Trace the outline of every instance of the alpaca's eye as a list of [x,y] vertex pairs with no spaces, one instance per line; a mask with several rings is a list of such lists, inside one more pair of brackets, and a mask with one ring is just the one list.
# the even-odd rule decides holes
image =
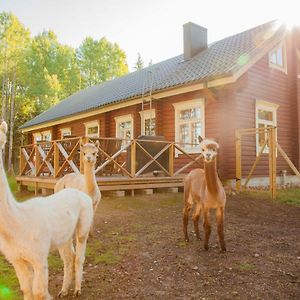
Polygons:
[[203,147],[202,149],[203,153],[205,150]]

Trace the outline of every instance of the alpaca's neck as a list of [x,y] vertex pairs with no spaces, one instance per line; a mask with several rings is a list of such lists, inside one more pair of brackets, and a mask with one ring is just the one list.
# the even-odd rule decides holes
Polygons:
[[12,194],[8,183],[3,164],[2,156],[2,152],[0,149],[0,206],[0,234],[9,234],[13,224],[16,225],[16,223],[18,212],[18,204],[15,200]]
[[88,194],[90,194],[94,192],[96,184],[96,178],[95,174],[94,165],[89,163],[85,163],[84,166],[84,172],[85,184],[87,191]]
[[217,194],[219,189],[219,180],[217,172],[216,163],[216,158],[215,160],[214,158],[212,162],[205,162],[204,165],[205,175],[208,192],[211,194]]

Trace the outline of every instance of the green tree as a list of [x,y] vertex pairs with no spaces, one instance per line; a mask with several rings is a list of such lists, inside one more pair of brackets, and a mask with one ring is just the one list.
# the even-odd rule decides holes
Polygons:
[[2,82],[1,99],[1,117],[6,120],[9,125],[8,152],[8,167],[10,170],[12,166],[15,125],[18,121],[15,117],[16,112],[16,107],[19,107],[18,102],[21,101],[20,96],[23,90],[22,65],[24,58],[24,52],[30,40],[30,33],[13,14],[4,12],[0,14],[0,49]]
[[128,66],[126,62],[126,56],[125,52],[121,50],[117,43],[112,44],[104,37],[99,40],[95,40],[91,37],[87,37],[76,51],[78,64],[80,69],[82,88],[89,87],[94,85],[123,75],[128,73]]
[[135,70],[140,70],[144,68],[144,63],[142,59],[141,55],[138,51],[137,58],[137,60],[134,67]]
[[28,95],[35,101],[35,113],[40,113],[52,106],[62,99],[77,91],[80,87],[80,74],[78,66],[76,64],[75,50],[69,46],[61,45],[58,41],[56,35],[51,31],[44,31],[44,32],[33,38],[29,47],[26,53],[25,64],[24,70],[27,74]]

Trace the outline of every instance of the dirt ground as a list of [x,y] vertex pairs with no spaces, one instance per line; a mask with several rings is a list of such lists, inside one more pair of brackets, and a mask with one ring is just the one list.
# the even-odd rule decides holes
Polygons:
[[[244,196],[230,196],[227,203],[225,224],[227,247],[227,254],[220,253],[215,226],[212,233],[209,251],[203,250],[203,242],[195,239],[190,221],[189,228],[191,242],[187,244],[183,241],[182,226],[182,193],[178,193],[118,198],[103,198],[96,215],[96,233],[89,241],[86,263],[84,269],[84,279],[81,299],[300,299],[300,207],[291,206],[269,200],[255,199]],[[57,296],[62,282],[62,267],[50,268],[50,293]],[[65,299],[72,299],[71,295]]]

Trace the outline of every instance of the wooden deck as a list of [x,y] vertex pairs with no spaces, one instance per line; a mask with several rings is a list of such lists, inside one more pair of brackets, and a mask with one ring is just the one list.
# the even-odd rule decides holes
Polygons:
[[[146,189],[153,189],[174,188],[179,188],[183,187],[183,181],[184,175],[173,177],[140,177],[136,178],[116,177],[97,177],[97,182],[99,187],[101,191],[105,192],[116,191],[132,191]],[[59,178],[40,177],[38,178],[31,176],[17,176],[17,180],[18,184],[22,187],[30,187],[34,189],[37,195],[41,190],[45,189],[53,191],[55,184]]]
[[[201,166],[200,158],[200,154],[190,154],[185,151],[184,145],[173,142],[161,140],[144,140],[138,139],[128,140],[124,140],[113,138],[106,138],[90,139],[86,137],[78,137],[74,138],[52,141],[39,142],[35,144],[25,145],[21,147],[20,156],[20,173],[17,177],[17,181],[21,188],[33,187],[37,193],[42,189],[53,190],[57,180],[66,174],[73,172],[83,172],[83,160],[80,145],[86,142],[93,142],[99,139],[99,155],[95,169],[98,184],[101,191],[124,191],[131,190],[133,194],[135,190],[148,189],[173,188],[179,188],[183,186],[183,179],[190,169]],[[197,145],[189,145],[190,148]]]

